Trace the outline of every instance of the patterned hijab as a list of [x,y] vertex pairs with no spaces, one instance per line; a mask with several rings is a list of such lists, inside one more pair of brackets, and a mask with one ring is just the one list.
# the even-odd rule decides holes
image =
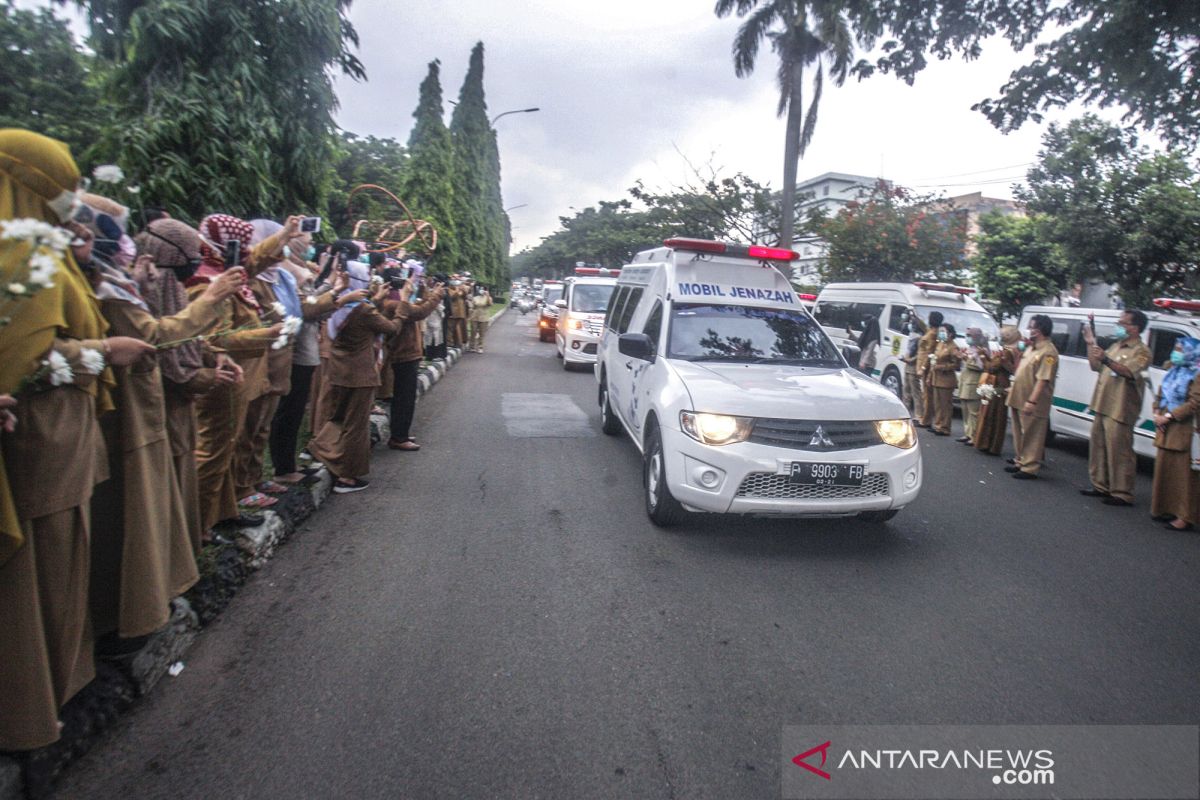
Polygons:
[[[201,222],[199,228],[201,239],[200,254],[203,260],[195,275],[186,282],[188,286],[206,283],[225,271],[226,267],[223,257],[223,250],[228,243],[235,240],[240,242],[243,257],[248,256],[254,233],[254,230],[250,223],[230,215],[213,214],[205,217]],[[240,289],[238,296],[256,311],[260,310],[259,303],[247,284]]]
[[1183,364],[1171,368],[1164,377],[1161,388],[1163,406],[1169,409],[1181,405],[1186,401],[1189,388],[1192,382],[1200,371],[1196,363],[1200,358],[1200,340],[1192,337],[1180,337],[1175,343],[1181,348],[1183,356]]
[[[159,318],[180,313],[188,304],[187,294],[172,268],[184,266],[188,260],[199,257],[201,242],[198,231],[175,219],[165,218],[150,223],[146,231],[137,237],[139,252],[151,256],[158,268],[156,277],[146,276],[140,283],[141,292],[152,314]],[[174,347],[159,351],[158,358],[160,368],[165,378],[176,384],[187,384],[203,366],[201,345],[197,340]]]

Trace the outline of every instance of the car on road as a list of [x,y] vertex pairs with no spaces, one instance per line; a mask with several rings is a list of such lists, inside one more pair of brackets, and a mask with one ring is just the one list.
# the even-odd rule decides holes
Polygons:
[[595,363],[606,310],[612,294],[615,289],[619,272],[604,270],[612,276],[603,278],[597,268],[577,268],[575,277],[566,282],[565,296],[556,302],[559,317],[556,322],[555,334],[556,348],[566,371],[580,365],[590,365]]
[[655,525],[677,524],[688,511],[774,516],[821,517],[856,516],[871,521],[886,521],[917,498],[922,482],[922,461],[908,410],[893,393],[849,367],[833,342],[802,306],[782,271],[798,255],[792,251],[678,237],[637,255],[622,271],[606,313],[595,371],[603,432],[612,435],[625,431],[642,454],[646,511]]
[[[1021,311],[1020,328],[1025,331],[1033,314],[1045,314],[1053,323],[1051,340],[1061,355],[1050,415],[1050,432],[1083,439],[1089,439],[1094,415],[1089,406],[1098,374],[1090,369],[1083,329],[1093,314],[1097,342],[1104,350],[1114,342],[1113,331],[1123,311],[1116,309],[1093,309],[1078,307],[1028,306]],[[1154,301],[1156,310],[1147,312],[1147,330],[1141,335],[1152,354],[1138,420],[1134,426],[1134,451],[1141,455],[1155,459],[1153,407],[1154,399],[1169,366],[1170,354],[1180,336],[1200,338],[1200,301],[1162,298]]]
[[558,309],[555,303],[562,298],[565,288],[563,281],[545,281],[539,293],[538,301],[539,307],[538,332],[540,342],[553,342],[554,338],[558,315]]
[[933,282],[868,282],[864,283],[833,283],[824,287],[817,297],[813,314],[828,335],[844,349],[857,351],[857,341],[868,319],[879,318],[880,332],[873,376],[898,397],[902,397],[905,370],[902,359],[907,338],[906,328],[915,313],[926,323],[931,312],[936,310],[955,328],[959,345],[966,347],[965,333],[968,327],[979,327],[990,341],[998,342],[999,326],[986,309],[972,298],[973,288]]

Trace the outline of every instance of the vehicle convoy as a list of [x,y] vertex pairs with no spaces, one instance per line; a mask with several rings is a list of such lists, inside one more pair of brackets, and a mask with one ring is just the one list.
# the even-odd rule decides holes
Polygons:
[[[1060,356],[1049,422],[1051,434],[1060,434],[1085,439],[1089,439],[1094,414],[1089,407],[1098,375],[1089,367],[1083,329],[1089,322],[1089,315],[1093,315],[1097,344],[1105,350],[1114,342],[1113,331],[1123,311],[1115,309],[1092,309],[1077,307],[1030,306],[1021,310],[1020,329],[1025,331],[1033,314],[1045,314],[1053,323],[1051,339]],[[1200,301],[1163,298],[1153,301],[1157,310],[1147,312],[1147,330],[1141,335],[1152,355],[1138,420],[1134,426],[1134,451],[1151,459],[1156,457],[1153,403],[1166,371],[1170,367],[1169,358],[1177,339],[1182,336],[1200,338]]]
[[538,325],[539,340],[543,342],[550,342],[554,340],[558,314],[558,309],[555,303],[562,298],[565,288],[562,281],[548,281],[544,282],[538,297],[539,314]]
[[598,345],[608,304],[617,282],[618,270],[611,271],[585,267],[575,269],[575,276],[566,282],[565,296],[556,302],[559,316],[556,322],[555,338],[558,354],[562,361],[564,369],[569,370],[578,365],[590,365],[596,362]]
[[878,318],[880,330],[873,376],[898,397],[902,396],[905,370],[903,360],[908,327],[915,312],[923,322],[927,322],[932,311],[941,312],[945,322],[954,326],[960,346],[966,346],[965,333],[968,327],[979,327],[990,341],[998,341],[999,327],[988,311],[971,297],[975,289],[948,284],[924,282],[899,283],[835,283],[825,286],[817,297],[813,315],[825,331],[840,346],[857,351],[857,341],[868,320]]
[[622,271],[607,309],[595,370],[603,431],[613,436],[625,430],[642,454],[646,512],[656,525],[679,523],[686,511],[801,517],[858,516],[869,521],[885,521],[917,498],[922,482],[921,455],[907,410],[893,394],[849,367],[832,341],[804,308],[779,268],[798,257],[794,251],[679,238],[638,254]]

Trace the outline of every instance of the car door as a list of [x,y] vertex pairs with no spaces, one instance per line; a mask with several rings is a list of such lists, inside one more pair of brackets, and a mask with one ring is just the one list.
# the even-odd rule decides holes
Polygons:
[[618,337],[629,331],[631,320],[641,300],[644,290],[642,286],[629,287],[620,308],[616,312],[613,324],[613,342],[610,365],[608,375],[610,399],[613,408],[629,428],[636,431],[636,404],[632,391],[634,372],[642,362],[619,352]]

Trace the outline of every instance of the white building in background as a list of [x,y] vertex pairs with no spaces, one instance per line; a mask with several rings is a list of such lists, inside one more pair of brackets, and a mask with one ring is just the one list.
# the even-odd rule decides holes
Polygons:
[[[809,214],[816,209],[821,209],[830,218],[852,201],[858,200],[868,195],[880,178],[842,173],[828,172],[797,184],[797,228],[802,230]],[[793,283],[805,285],[819,285],[817,268],[827,246],[825,242],[819,238],[801,234],[792,246],[801,256],[793,265]]]

